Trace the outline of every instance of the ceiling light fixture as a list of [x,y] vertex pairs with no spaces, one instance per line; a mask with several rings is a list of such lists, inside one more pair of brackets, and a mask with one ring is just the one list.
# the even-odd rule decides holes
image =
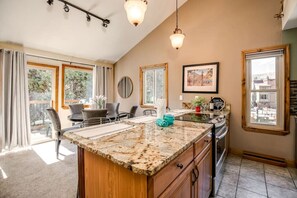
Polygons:
[[185,39],[185,35],[182,32],[182,30],[178,28],[178,0],[176,0],[176,27],[173,33],[170,37],[171,43],[173,48],[177,49],[178,50],[181,46],[182,48],[184,37]]
[[[65,12],[69,12],[70,10],[69,6],[74,8],[82,12],[84,12],[87,16],[86,18],[88,22],[91,21],[91,16],[98,19],[102,21],[102,26],[106,28],[110,24],[110,20],[109,19],[105,19],[98,16],[79,7],[75,5],[64,0],[57,0],[59,1],[63,3],[64,3],[64,10]],[[54,0],[47,0],[47,3],[50,5],[52,5]]]
[[135,26],[136,26],[142,23],[143,22],[145,13],[147,9],[147,4],[149,3],[145,0],[126,0],[125,4],[124,5],[127,15],[128,21]]
[[53,4],[53,0],[47,0],[47,2],[50,6],[51,5]]
[[71,11],[70,10],[67,4],[65,3],[64,7],[64,11],[67,12]]

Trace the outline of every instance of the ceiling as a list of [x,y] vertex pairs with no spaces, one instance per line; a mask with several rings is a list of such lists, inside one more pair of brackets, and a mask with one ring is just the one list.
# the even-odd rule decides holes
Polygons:
[[[86,14],[70,7],[70,13],[64,13],[62,2],[55,0],[54,5],[49,6],[45,0],[0,0],[0,22],[1,26],[0,37],[0,41],[20,44],[26,47],[63,54],[65,55],[88,59],[96,61],[103,61],[113,63],[117,61],[145,37],[175,11],[175,0],[148,0],[148,8],[145,17],[144,22],[137,27],[133,26],[128,22],[124,8],[124,0],[67,0],[70,2],[103,18],[108,18],[111,22],[107,28],[102,27],[102,22],[94,18],[89,22],[86,21]],[[179,0],[179,6],[183,4],[188,0]],[[173,29],[175,24],[171,24]]]
[[284,3],[284,17],[282,19],[282,26],[283,30],[295,28],[297,27],[297,1],[295,0],[285,0]]

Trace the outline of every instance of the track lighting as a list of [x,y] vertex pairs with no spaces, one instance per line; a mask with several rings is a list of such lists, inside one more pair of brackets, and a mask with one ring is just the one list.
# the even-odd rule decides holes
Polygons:
[[47,0],[47,2],[50,6],[51,5],[53,4],[53,0]]
[[64,7],[64,11],[67,12],[71,11],[70,10],[67,4],[65,3]]
[[87,12],[87,14],[86,18],[89,23],[91,20],[91,18],[89,14]]
[[[64,10],[65,12],[69,12],[70,11],[70,7],[74,8],[80,11],[85,13],[86,15],[86,19],[89,23],[91,20],[91,16],[98,19],[102,21],[102,26],[106,28],[106,26],[107,28],[109,23],[110,25],[110,21],[109,19],[105,19],[98,16],[83,9],[67,1],[63,0],[57,0],[59,1],[63,3],[64,3]],[[55,0],[47,0],[46,2],[50,5],[52,5],[54,1]]]

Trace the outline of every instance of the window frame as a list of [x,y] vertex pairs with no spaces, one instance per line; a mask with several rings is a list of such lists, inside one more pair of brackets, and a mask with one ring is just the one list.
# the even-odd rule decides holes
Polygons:
[[147,70],[151,69],[151,70],[163,68],[165,69],[165,91],[166,103],[166,107],[168,107],[168,63],[160,63],[162,64],[157,64],[145,66],[140,66],[139,69],[140,81],[139,79],[140,89],[140,107],[143,108],[154,108],[155,106],[155,104],[150,105],[146,104],[144,104],[144,82],[143,84],[144,76],[144,71]]
[[52,104],[51,104],[54,109],[58,112],[59,108],[59,66],[52,65],[39,63],[28,61],[27,64],[27,68],[36,68],[41,69],[39,68],[49,69],[53,70],[55,73],[55,83],[54,87],[55,97],[55,101],[52,100]]
[[[76,70],[89,71],[93,71],[93,68],[89,67],[78,66],[74,65],[62,64],[62,78],[61,85],[62,89],[61,98],[61,105],[62,103],[61,107],[64,109],[69,109],[69,106],[65,104],[65,69],[68,68]],[[84,103],[84,108],[88,108],[91,106],[89,105],[85,105]],[[93,77],[94,79],[94,76]]]
[[[242,51],[242,127],[245,131],[252,132],[268,134],[279,135],[286,135],[290,133],[290,54],[289,45],[280,45],[278,46],[268,47]],[[250,83],[245,80],[249,80],[250,73],[247,72],[246,56],[247,54],[265,52],[274,51],[276,50],[283,50],[283,71],[284,79],[283,86],[280,87],[281,90],[283,87],[283,98],[281,98],[283,102],[283,106],[282,108],[284,117],[282,125],[283,125],[283,129],[276,129],[276,130],[260,128],[252,126],[248,126],[249,117],[247,115],[247,109],[249,106],[247,102],[247,90],[246,86]],[[279,106],[282,103],[278,103]],[[276,79],[280,79],[279,77]]]

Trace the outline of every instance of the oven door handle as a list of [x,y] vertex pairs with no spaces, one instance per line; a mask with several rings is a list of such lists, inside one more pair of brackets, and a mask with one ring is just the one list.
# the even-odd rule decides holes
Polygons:
[[225,137],[228,132],[228,126],[226,126],[225,131],[224,133],[217,137],[216,136],[216,140],[219,140]]

